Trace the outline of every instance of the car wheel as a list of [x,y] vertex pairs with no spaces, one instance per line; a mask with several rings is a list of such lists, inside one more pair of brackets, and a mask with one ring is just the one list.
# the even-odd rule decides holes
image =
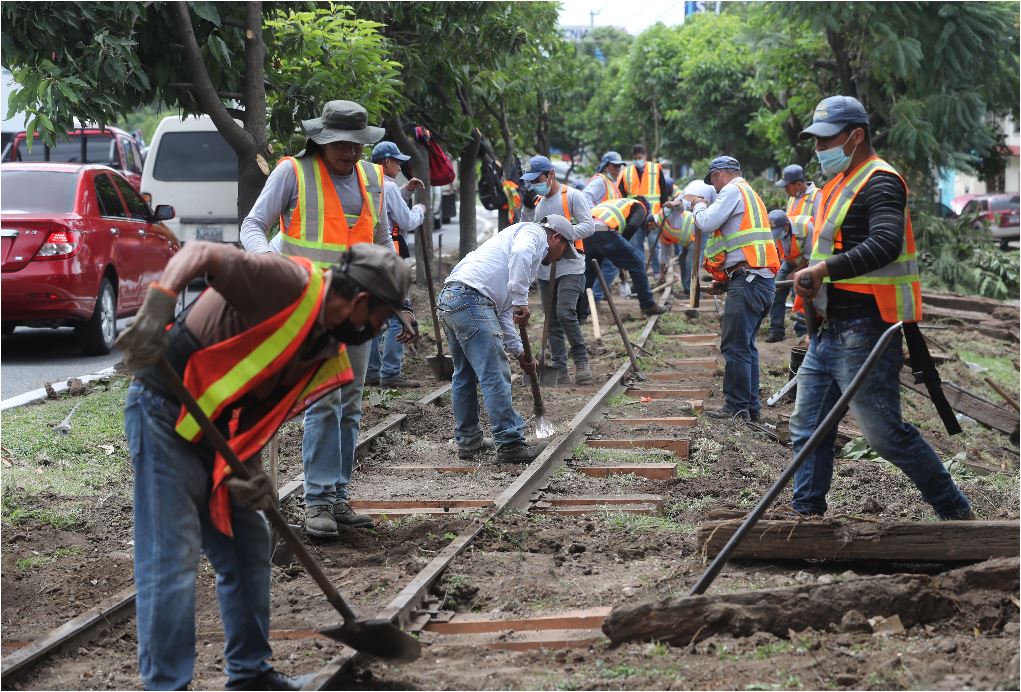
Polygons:
[[89,320],[79,323],[75,329],[80,346],[87,355],[106,355],[112,350],[116,334],[116,294],[110,282],[104,278],[101,282],[94,312]]
[[12,334],[17,326],[15,322],[11,321],[3,321],[0,325],[0,332],[3,335],[8,335]]

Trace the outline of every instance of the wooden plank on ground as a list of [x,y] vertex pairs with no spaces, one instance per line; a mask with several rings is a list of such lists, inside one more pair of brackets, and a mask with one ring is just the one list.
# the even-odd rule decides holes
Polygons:
[[532,510],[537,513],[552,514],[567,516],[581,516],[593,514],[612,513],[622,513],[654,516],[661,512],[656,505],[644,503],[630,504],[604,504],[559,506],[553,507],[541,506],[542,502],[537,504]]
[[492,634],[445,635],[430,642],[430,647],[467,647],[475,650],[482,648],[493,650],[520,651],[530,651],[546,649],[566,649],[587,648],[593,645],[606,642],[606,638],[599,629],[588,629],[586,630],[551,630],[539,632],[530,631]]
[[675,439],[651,438],[649,439],[604,439],[598,440],[590,439],[585,442],[585,446],[596,448],[623,449],[660,449],[672,451],[677,458],[689,458],[690,441],[686,439]]
[[662,496],[654,494],[631,494],[633,495],[615,496],[564,497],[554,496],[543,496],[542,501],[554,506],[599,505],[653,504],[659,506],[662,502]]
[[368,466],[359,467],[361,471],[371,472],[374,468],[378,468],[388,470],[435,472],[446,473],[475,473],[480,470],[480,466],[471,466],[451,464],[412,464],[408,465],[390,465],[378,467]]
[[[882,523],[864,522],[760,520],[731,555],[735,559],[809,559],[926,562],[974,561],[1019,556],[1019,521],[962,521]],[[704,522],[698,531],[699,550],[710,557],[715,556],[738,528],[740,520]]]
[[[986,426],[1006,434],[1011,434],[1018,429],[1019,423],[1018,414],[1014,411],[998,405],[988,400],[973,394],[955,384],[948,382],[942,382],[942,388],[951,407],[956,411],[970,417]],[[915,384],[913,375],[908,372],[902,371],[900,381],[902,386],[923,395],[928,399],[928,392],[923,384]]]
[[593,607],[546,615],[529,617],[501,618],[499,614],[479,613],[456,613],[444,622],[430,622],[423,627],[425,631],[447,634],[460,634],[502,632],[511,630],[518,631],[567,630],[599,628],[612,609],[611,607]]
[[704,370],[713,371],[719,368],[720,362],[718,358],[714,357],[692,357],[681,359],[670,359],[666,361],[670,366],[681,368],[690,368],[696,370]]
[[601,465],[593,466],[573,466],[574,469],[590,477],[604,478],[613,475],[620,475],[631,474],[652,480],[665,480],[676,477],[677,463],[647,463],[641,464]]
[[626,391],[627,396],[635,398],[650,398],[655,400],[666,399],[678,399],[701,400],[708,398],[710,392],[706,389],[655,389],[633,388]]
[[926,318],[935,318],[951,320],[962,323],[976,323],[985,321],[989,319],[989,313],[968,310],[964,310],[932,306],[925,306],[923,310]]
[[627,418],[616,418],[608,420],[626,425],[634,426],[653,425],[653,424],[667,426],[694,427],[697,423],[698,418],[692,417],[685,417],[649,417]]
[[693,372],[688,368],[681,370],[654,372],[646,373],[650,380],[657,383],[682,383],[689,386],[702,387],[706,387],[711,386],[712,380],[712,372]]
[[944,294],[922,293],[923,311],[928,313],[931,308],[942,308],[956,310],[962,310],[990,314],[997,308],[1005,306],[1003,302],[987,298]]
[[469,508],[488,507],[493,505],[493,499],[394,499],[372,500],[360,499],[351,501],[352,509],[399,508],[415,509],[436,508],[440,509],[449,508]]

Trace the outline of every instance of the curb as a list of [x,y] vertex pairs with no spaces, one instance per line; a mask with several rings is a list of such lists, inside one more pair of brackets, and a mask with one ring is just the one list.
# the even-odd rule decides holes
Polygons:
[[69,382],[76,379],[83,384],[104,378],[115,374],[115,367],[110,367],[91,374],[70,378],[66,381],[49,385],[49,390],[45,387],[34,390],[0,401],[0,411],[6,410],[49,398],[51,393],[61,393],[69,389]]

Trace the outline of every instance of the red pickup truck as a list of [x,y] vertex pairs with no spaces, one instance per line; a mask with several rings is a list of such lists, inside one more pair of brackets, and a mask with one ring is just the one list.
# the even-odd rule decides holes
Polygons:
[[65,139],[61,137],[55,147],[43,146],[37,134],[30,152],[27,146],[25,132],[16,133],[3,158],[4,162],[40,162],[101,164],[109,166],[123,175],[136,190],[140,189],[143,164],[143,159],[135,139],[128,133],[116,127],[101,128],[81,128],[69,131]]

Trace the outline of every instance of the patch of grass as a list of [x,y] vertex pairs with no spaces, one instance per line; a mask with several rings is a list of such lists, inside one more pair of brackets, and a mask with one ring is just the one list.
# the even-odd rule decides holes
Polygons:
[[640,463],[651,462],[661,462],[669,459],[674,456],[669,450],[651,449],[641,448],[633,449],[595,448],[580,444],[573,449],[573,459],[600,462]]
[[724,661],[734,661],[738,660],[738,656],[729,650],[731,649],[725,644],[716,644],[716,655],[719,660]]
[[698,529],[696,525],[677,522],[663,516],[633,514],[625,512],[609,512],[602,517],[608,527],[635,533],[659,531],[678,533],[696,533]]
[[671,313],[661,314],[656,327],[657,331],[665,335],[688,334],[704,333],[711,330],[695,321],[690,320],[684,317],[683,313]]
[[458,534],[454,532],[448,532],[450,531],[443,533],[443,538],[448,541],[452,541],[456,539],[458,536]]
[[665,656],[669,654],[670,650],[670,646],[664,642],[654,641],[650,647],[650,654],[654,656]]
[[614,679],[625,678],[633,676],[640,672],[637,668],[624,664],[620,664],[602,672],[602,677]]
[[71,530],[82,527],[85,523],[79,506],[74,506],[65,510],[49,508],[27,509],[8,501],[8,496],[4,496],[2,516],[5,522],[17,525],[34,521],[43,524],[48,525],[59,530]]
[[638,403],[638,400],[625,394],[618,394],[608,398],[605,405],[609,408],[617,408]]
[[701,437],[692,441],[691,448],[691,453],[689,459],[692,463],[699,465],[709,465],[717,461],[724,448],[723,444],[710,438]]
[[766,660],[778,654],[787,653],[793,651],[795,647],[788,641],[782,640],[777,642],[758,646],[748,655],[755,660]]
[[[997,356],[984,354],[973,350],[964,350],[958,349],[957,354],[962,361],[974,363],[988,369],[988,372],[976,373],[980,377],[989,377],[1007,390],[1016,394],[1018,390],[1019,374],[1013,363],[1014,354]],[[999,395],[989,391],[989,398],[998,402],[1000,401]]]
[[14,566],[20,570],[29,570],[49,564],[59,559],[79,554],[82,551],[77,547],[69,547],[65,548],[58,548],[49,554],[35,554],[31,556],[17,560]]

